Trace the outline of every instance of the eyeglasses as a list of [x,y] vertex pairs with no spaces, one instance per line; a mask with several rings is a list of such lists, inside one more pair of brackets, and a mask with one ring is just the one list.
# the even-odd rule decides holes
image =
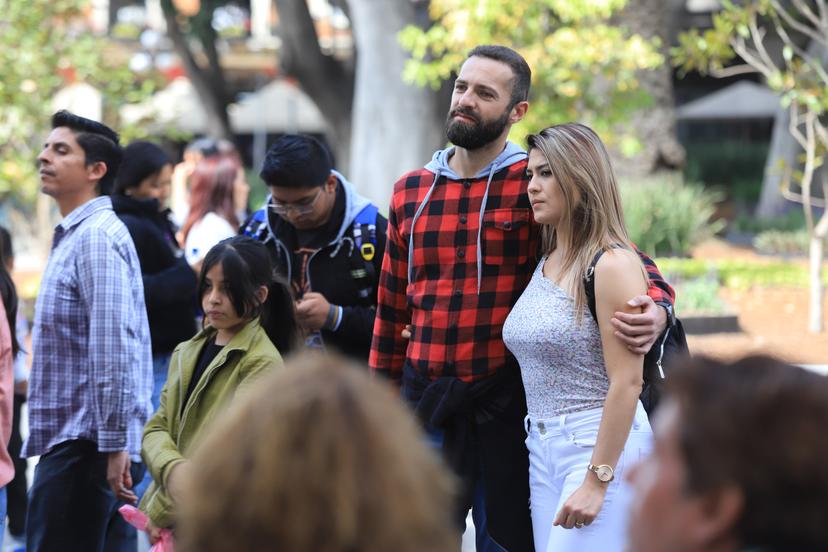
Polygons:
[[312,198],[307,198],[294,202],[286,203],[280,202],[271,196],[270,203],[268,206],[270,211],[281,216],[286,216],[293,210],[297,216],[306,215],[313,211],[314,205],[316,201],[324,189],[321,187]]

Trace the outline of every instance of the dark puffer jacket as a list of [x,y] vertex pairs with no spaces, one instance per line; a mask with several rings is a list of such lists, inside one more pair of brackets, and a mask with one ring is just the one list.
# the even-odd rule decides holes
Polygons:
[[111,196],[113,209],[127,228],[132,238],[140,261],[151,337],[153,354],[171,353],[178,344],[191,338],[196,333],[195,310],[196,274],[186,262],[175,241],[173,229],[164,213],[160,212],[157,200],[140,200],[125,196]]
[[303,277],[312,292],[321,293],[331,304],[343,307],[341,323],[335,331],[321,330],[321,337],[326,348],[333,348],[365,364],[369,354],[376,310],[378,283],[386,242],[387,221],[367,199],[359,195],[341,174],[334,172],[339,180],[338,201],[344,201],[340,224],[321,228],[321,232],[330,231],[330,236],[323,236],[325,245],[309,258],[302,276],[296,272],[302,270],[295,259],[296,235],[294,227],[280,217],[263,208],[255,212],[242,227],[242,232],[264,243],[267,247],[276,268],[281,276],[293,283]]

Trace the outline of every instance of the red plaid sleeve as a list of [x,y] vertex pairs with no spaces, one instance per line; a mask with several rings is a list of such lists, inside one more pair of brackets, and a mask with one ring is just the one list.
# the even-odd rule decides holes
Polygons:
[[406,293],[407,281],[407,256],[408,246],[403,240],[400,234],[394,198],[398,197],[395,193],[390,203],[386,249],[379,282],[377,310],[372,343],[369,359],[369,366],[373,372],[383,374],[399,384],[401,377],[406,348],[406,340],[400,336],[403,329],[411,320],[411,315],[407,305]]
[[649,281],[648,295],[652,298],[655,303],[674,306],[675,298],[675,290],[666,282],[655,263],[649,256],[636,248],[636,250],[644,265],[648,275]]

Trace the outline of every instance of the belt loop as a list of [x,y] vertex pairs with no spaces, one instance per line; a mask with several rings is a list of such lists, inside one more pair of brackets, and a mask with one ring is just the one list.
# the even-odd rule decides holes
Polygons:
[[524,424],[525,430],[527,434],[531,433],[531,420],[529,416],[527,415],[524,419]]
[[561,414],[559,417],[559,427],[561,434],[562,435],[568,438],[569,438],[569,434],[566,428],[566,422],[567,414]]

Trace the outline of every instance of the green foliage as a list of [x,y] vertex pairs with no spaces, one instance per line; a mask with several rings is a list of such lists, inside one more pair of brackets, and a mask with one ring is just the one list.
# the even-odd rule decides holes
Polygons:
[[785,231],[805,230],[806,226],[803,210],[793,209],[782,215],[769,218],[758,218],[748,215],[739,215],[733,222],[734,229],[741,232],[754,233],[760,233],[768,230]]
[[693,143],[685,144],[687,160],[684,170],[685,181],[701,183],[709,187],[719,187],[732,199],[747,204],[754,204],[759,200],[765,165],[769,144],[756,144],[733,141],[712,143]]
[[726,310],[726,306],[717,293],[721,287],[717,279],[705,275],[705,277],[695,278],[673,284],[676,290],[681,317],[689,313],[709,315],[723,314]]
[[[808,287],[809,281],[808,269],[806,265],[787,262],[774,262],[760,263],[743,260],[729,260],[725,259],[709,260],[692,258],[660,258],[655,261],[669,282],[705,277],[713,277],[721,286],[737,289],[748,289],[752,287],[781,287],[804,288]],[[823,284],[828,284],[828,276],[824,272]]]
[[790,231],[770,230],[759,233],[754,239],[753,244],[755,249],[763,254],[802,255],[807,254],[809,249],[809,236],[807,231],[803,228],[798,230]]
[[38,179],[34,162],[43,140],[53,108],[52,99],[65,84],[74,81],[85,82],[97,88],[103,95],[105,121],[116,126],[116,109],[121,103],[139,101],[147,97],[156,87],[153,81],[138,82],[127,67],[116,65],[104,39],[94,36],[84,29],[82,20],[89,7],[89,0],[0,0],[0,137],[0,197],[10,196],[18,203],[30,206],[36,196]]
[[[723,69],[740,54],[754,70],[763,74],[769,87],[781,95],[782,106],[786,107],[794,103],[819,115],[824,113],[828,107],[828,87],[825,80],[825,70],[819,61],[806,58],[791,37],[798,38],[793,26],[784,16],[790,16],[802,28],[807,28],[815,35],[823,34],[820,40],[825,41],[824,30],[809,28],[810,21],[798,16],[792,8],[771,0],[753,0],[749,2],[735,2],[728,0],[722,2],[723,10],[713,17],[713,27],[702,32],[695,30],[680,34],[679,45],[671,51],[674,63],[683,73],[694,70],[704,74],[715,74]],[[769,33],[774,31],[783,41],[781,61],[767,54],[767,45],[758,47]],[[790,10],[782,13],[781,9]]]
[[715,211],[715,205],[721,198],[720,194],[697,185],[685,184],[677,174],[661,174],[638,182],[621,182],[621,192],[626,224],[631,240],[641,249],[651,255],[688,255],[691,247],[716,233],[723,228],[724,222],[720,220],[711,220]]
[[637,71],[656,68],[663,63],[657,39],[647,40],[611,24],[608,18],[626,4],[626,0],[432,0],[430,6],[431,17],[435,24],[426,30],[413,26],[406,27],[399,35],[400,43],[412,53],[404,71],[404,78],[410,83],[437,88],[460,67],[470,49],[479,44],[503,44],[514,48],[522,54],[533,69],[532,106],[524,120],[513,127],[511,135],[521,142],[525,135],[552,124],[577,120],[589,123],[611,144],[616,145],[626,154],[632,155],[641,148],[634,134],[612,132],[634,111],[648,105],[650,98],[638,85]]
[[257,169],[249,168],[245,168],[246,179],[250,187],[250,192],[248,200],[248,206],[254,211],[258,209],[263,205],[269,193],[269,191],[263,180],[259,176]]

